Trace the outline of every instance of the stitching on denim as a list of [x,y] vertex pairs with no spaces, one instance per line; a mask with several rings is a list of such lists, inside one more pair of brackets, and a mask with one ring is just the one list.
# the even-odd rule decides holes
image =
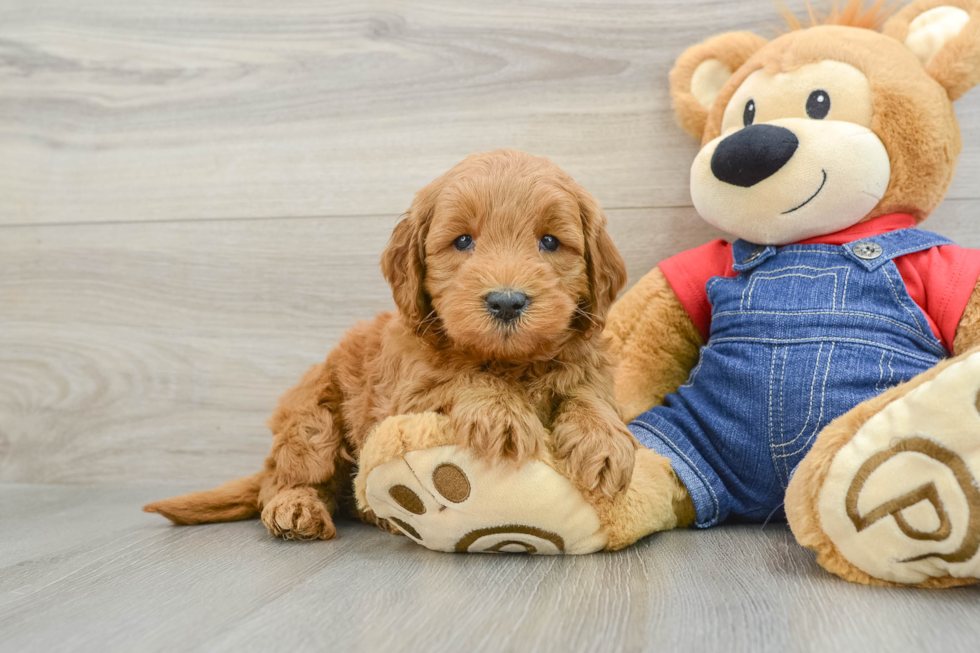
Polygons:
[[781,252],[800,252],[808,254],[847,257],[847,254],[839,250],[833,251],[824,251],[808,250],[801,247],[797,248],[783,247],[785,248],[781,248]]
[[[781,440],[786,431],[785,420],[785,414],[783,406],[783,399],[785,395],[785,373],[789,347],[784,347],[779,384],[779,409],[778,413],[779,421],[779,427],[778,432]],[[773,466],[774,475],[778,478],[782,476],[776,464],[776,438],[771,437],[770,455]],[[778,347],[773,349],[779,349]]]
[[785,395],[785,376],[786,364],[788,357],[789,347],[784,347],[783,356],[783,361],[781,373],[780,390],[780,432],[784,434],[786,430],[785,421],[785,412],[783,406],[783,399]]
[[779,432],[786,433],[786,412],[783,408],[783,397],[786,396],[786,359],[789,358],[789,347],[783,347],[783,368],[781,384],[779,391]]
[[[834,288],[834,310],[836,310],[837,270],[844,270],[847,275],[851,269],[845,266],[823,267],[818,267],[803,265],[791,265],[776,269],[758,272],[753,276],[748,287],[743,290],[743,296],[740,305],[740,309],[744,310],[745,292],[748,291],[749,296],[748,299],[750,307],[751,305],[752,294],[758,280],[766,280],[782,278],[790,276],[799,276],[803,278],[815,279],[824,276],[832,275],[835,277]],[[784,272],[791,270],[807,270],[822,273],[814,275],[798,274],[783,275],[773,276],[779,272]]]
[[720,514],[720,502],[715,492],[710,483],[704,475],[687,455],[677,447],[678,446],[657,429],[643,422],[636,422],[642,427],[655,434],[660,440],[684,459],[687,463],[691,470],[695,472],[709,492],[715,504],[715,515],[708,521],[713,521],[717,520]]
[[[800,252],[808,254],[835,256],[842,256],[848,258],[852,257],[851,246],[855,243],[847,243],[842,246],[831,246],[834,247],[842,247],[844,251],[838,249],[835,251],[826,251],[811,249],[806,245],[786,246],[779,249],[779,253],[790,252]],[[953,244],[953,242],[940,236],[935,239],[925,241],[894,253],[890,253],[886,254],[888,260],[896,258],[912,252],[923,251],[932,247]],[[863,242],[868,240],[872,240],[876,237],[868,237],[854,242]],[[868,263],[861,258],[860,262],[866,264]]]
[[922,332],[922,326],[914,313],[903,301],[899,295],[890,274],[888,269],[885,267],[881,267],[881,272],[888,282],[900,306],[907,311],[912,318],[920,332]]
[[785,311],[746,310],[744,311],[726,311],[715,313],[712,317],[720,317],[732,315],[782,315],[791,316],[814,315],[857,316],[866,317],[872,319],[884,321],[898,327],[906,330],[913,334],[922,338],[921,334],[907,325],[889,318],[874,314],[857,311],[835,311],[819,310]]
[[890,373],[889,378],[886,384],[885,388],[891,387],[891,383],[894,376],[894,370],[892,366],[892,363],[894,359],[895,354],[893,353],[889,356],[888,366]]
[[826,272],[836,270],[844,270],[849,269],[845,266],[823,267],[817,267],[805,265],[789,265],[784,267],[772,270],[761,271],[756,273],[756,277],[771,275],[780,272],[784,272],[790,270],[807,270],[817,272]]
[[757,310],[741,311],[726,311],[713,314],[713,318],[738,315],[784,315],[788,316],[815,315],[858,316],[884,321],[895,326],[907,331],[928,346],[945,356],[946,350],[930,331],[929,336],[897,321],[879,315],[857,311],[769,311]]
[[[792,267],[760,273],[753,277],[749,285],[746,289],[749,293],[748,300],[748,310],[751,310],[752,295],[759,280],[766,281],[790,277],[798,277],[810,279],[816,279],[826,276],[832,276],[834,279],[834,288],[832,302],[832,310],[836,311],[836,298],[838,278],[837,273],[833,271],[840,268],[821,269],[813,268],[805,268],[805,266],[794,266]],[[821,270],[821,274],[809,275],[796,273],[772,276],[772,273],[790,269],[801,269],[799,268]],[[745,290],[743,290],[743,302]],[[741,305],[740,309],[745,310]]]
[[805,423],[798,434],[792,440],[776,445],[779,447],[786,447],[791,445],[799,439],[807,429],[812,415],[813,401],[815,390],[816,381],[818,374],[822,350],[825,342],[821,342],[817,354],[816,363],[815,361],[813,376],[811,380],[811,388],[808,413]]
[[732,278],[727,277],[715,276],[709,280],[705,288],[705,293],[710,305],[710,294],[713,289],[713,287],[717,282]]
[[692,386],[701,367],[704,358],[703,353],[710,349],[711,345],[710,344],[702,347],[699,353],[698,363],[692,371],[689,378],[686,383],[685,383],[678,388],[688,387]]
[[875,391],[879,392],[883,391],[880,385],[884,377],[883,374],[883,363],[885,355],[890,352],[882,351],[881,357],[878,364],[879,368],[879,378],[875,386]]
[[771,361],[771,365],[769,385],[769,399],[768,403],[769,425],[769,435],[770,455],[775,461],[775,444],[774,421],[773,413],[774,395],[773,391],[774,383],[774,373],[777,354],[779,346],[773,348]]
[[945,239],[941,239],[939,240],[927,240],[924,245],[921,243],[897,252],[888,254],[888,261],[910,253],[927,250],[937,246],[948,244],[952,244],[952,242]]
[[811,435],[803,446],[795,451],[788,454],[781,455],[782,458],[789,458],[807,450],[819,431],[824,412],[826,393],[826,386],[830,368],[831,368],[832,356],[836,343],[832,343],[826,364],[825,377],[822,385],[821,396],[821,404],[820,413]]
[[846,305],[847,291],[849,280],[849,275],[852,268],[845,268],[845,278],[843,291],[841,297],[841,311],[846,311]]
[[758,338],[734,336],[730,337],[713,338],[712,342],[716,344],[720,342],[752,342],[777,343],[783,344],[792,343],[819,342],[829,341],[838,342],[849,342],[861,344],[878,349],[883,349],[900,354],[909,358],[929,363],[933,365],[937,364],[943,357],[930,358],[876,342],[853,338],[831,338],[821,337],[790,339]]

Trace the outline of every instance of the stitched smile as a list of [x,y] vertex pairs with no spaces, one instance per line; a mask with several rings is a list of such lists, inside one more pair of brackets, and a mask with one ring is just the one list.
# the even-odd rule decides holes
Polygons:
[[827,178],[827,174],[825,170],[822,170],[823,175],[823,179],[819,187],[814,194],[809,197],[809,198],[799,205],[789,210],[785,211],[780,214],[784,215],[793,212],[801,208],[807,204],[811,201],[820,193],[826,182]]

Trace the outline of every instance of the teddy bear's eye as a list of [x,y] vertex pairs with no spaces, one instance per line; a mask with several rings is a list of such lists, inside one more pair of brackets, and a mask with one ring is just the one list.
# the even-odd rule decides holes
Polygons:
[[746,104],[743,113],[743,122],[744,126],[748,126],[754,123],[755,116],[756,110],[756,106],[754,100],[750,99]]
[[828,114],[830,109],[831,103],[829,94],[823,90],[816,90],[811,93],[808,98],[806,104],[806,111],[808,116],[813,119],[824,119]]

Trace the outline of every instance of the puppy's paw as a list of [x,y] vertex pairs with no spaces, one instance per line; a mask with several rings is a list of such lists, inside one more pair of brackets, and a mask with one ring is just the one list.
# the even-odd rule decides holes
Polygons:
[[264,507],[261,514],[262,521],[272,534],[283,539],[314,540],[318,539],[327,540],[336,538],[336,530],[327,507],[312,487],[299,487],[284,490],[275,495]]
[[512,461],[519,465],[537,456],[547,440],[547,433],[537,416],[531,411],[525,412],[514,410],[498,405],[491,405],[486,407],[477,414],[454,420],[453,426],[460,438],[460,443],[464,446],[469,447],[488,462]]
[[635,440],[625,427],[619,424],[601,424],[581,425],[574,423],[557,424],[554,433],[556,444],[556,457],[565,462],[568,475],[579,487],[586,491],[600,493],[611,498],[627,489],[632,478],[635,459]]

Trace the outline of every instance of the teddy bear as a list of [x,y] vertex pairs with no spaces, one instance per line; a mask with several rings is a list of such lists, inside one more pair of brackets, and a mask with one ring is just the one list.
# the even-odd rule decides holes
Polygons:
[[846,580],[869,584],[946,588],[980,580],[980,338],[980,253],[918,228],[943,199],[953,176],[962,142],[952,103],[980,81],[980,0],[917,0],[889,17],[878,2],[866,11],[854,0],[806,29],[790,16],[790,31],[770,41],[749,32],[722,33],[682,53],[669,76],[677,122],[702,144],[691,168],[691,198],[702,219],[734,236],[733,242],[715,241],[663,261],[614,303],[604,332],[618,358],[615,396],[639,444],[632,483],[612,499],[582,492],[548,452],[519,468],[487,464],[456,443],[444,417],[432,414],[398,416],[383,422],[362,451],[354,487],[358,504],[433,550],[580,554],[622,548],[655,531],[681,527],[707,528],[728,521],[759,522],[785,518],[800,545],[816,551],[818,564]]

